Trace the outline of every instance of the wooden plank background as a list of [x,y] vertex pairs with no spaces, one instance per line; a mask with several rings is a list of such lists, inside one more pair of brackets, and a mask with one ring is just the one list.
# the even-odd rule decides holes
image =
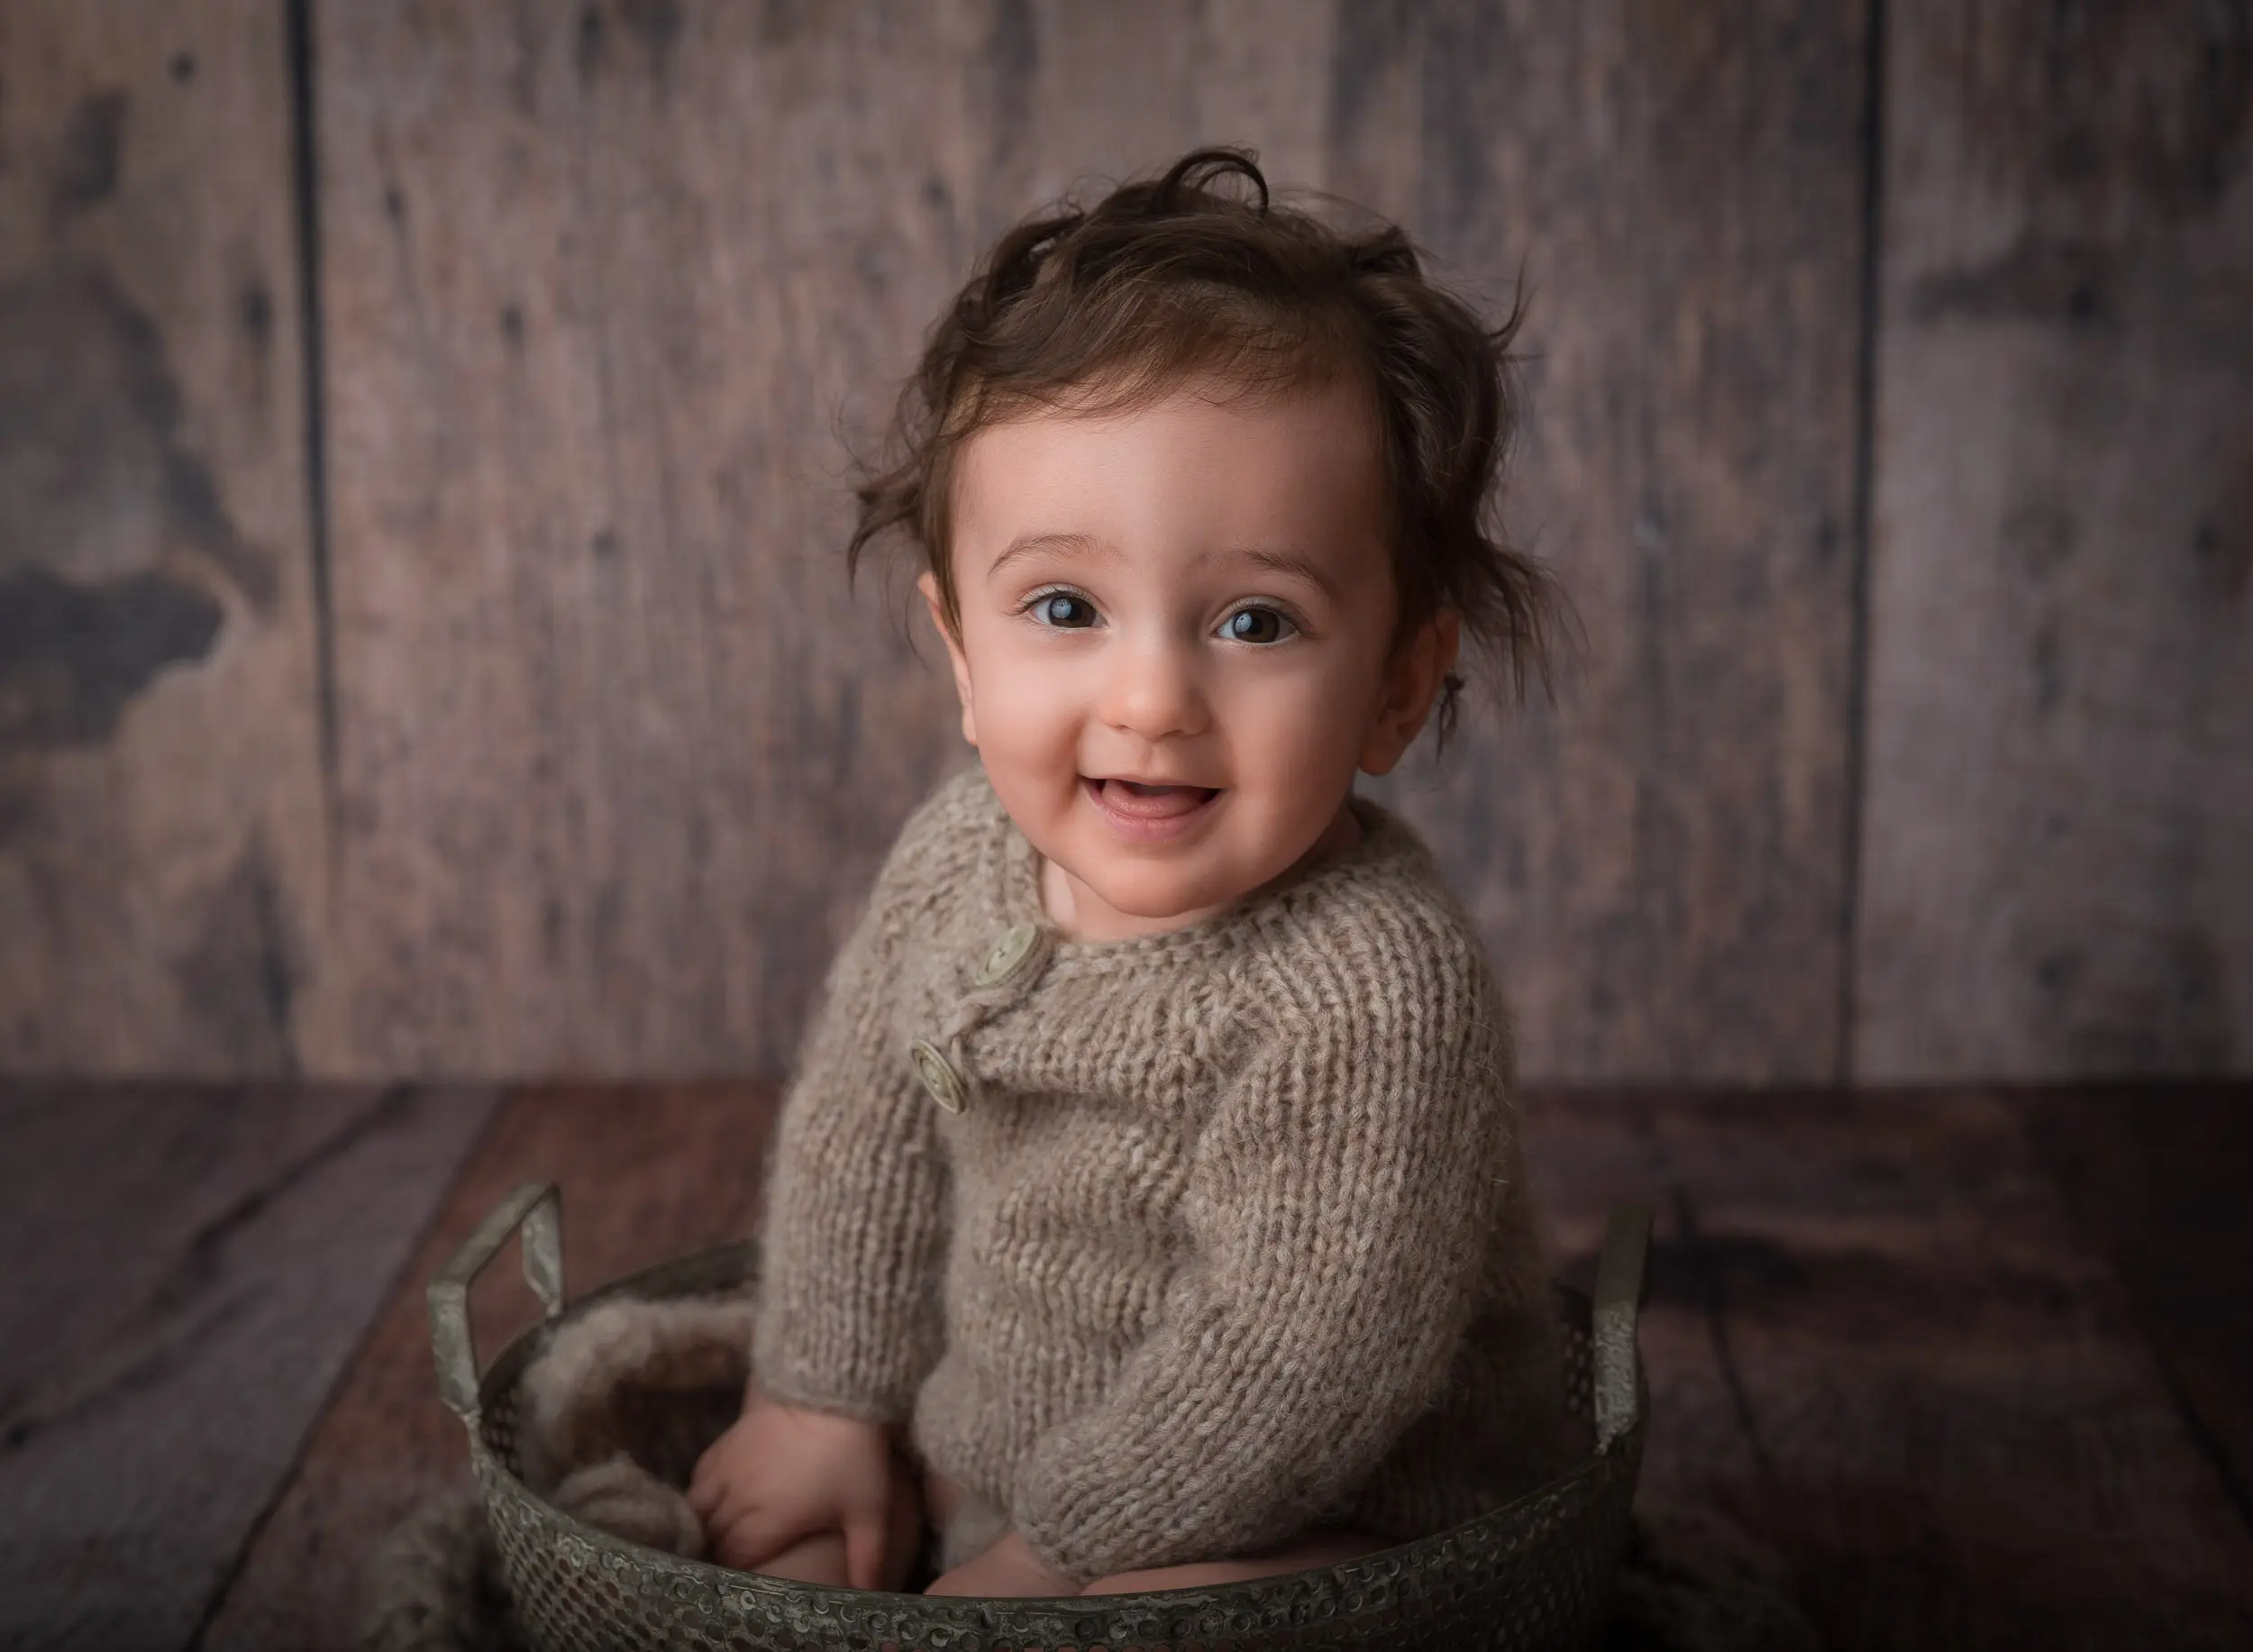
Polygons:
[[2253,50],[2246,11],[2181,1],[2112,8],[1975,7],[1920,0],[1892,10],[1889,84],[1904,116],[1889,123],[1885,260],[1872,586],[1869,771],[1857,980],[1856,1073],[1878,1079],[1974,1070],[2020,1080],[2116,1072],[2243,1072],[2253,1063]]
[[1572,589],[1589,642],[1554,706],[1479,721],[1458,749],[1383,789],[1428,831],[1510,976],[1534,1076],[1779,1082],[2253,1070],[2253,618],[2249,620],[2248,38],[2238,11],[1762,0],[1722,13],[1633,0],[1558,9],[1522,0],[1176,0],[1130,8],[1013,0],[831,5],[633,0],[511,8],[194,0],[164,12],[34,0],[1,16],[0,377],[0,1071],[359,1075],[768,1074],[786,1068],[813,984],[900,817],[958,750],[934,641],[903,645],[904,589],[844,589],[844,434],[870,429],[944,298],[1000,227],[1083,178],[1145,169],[1199,141],[1251,143],[1278,180],[1330,189],[1406,221],[1453,280],[1493,309],[1528,271],[1530,416],[1510,519]]
[[0,1086],[0,1253],[12,1260],[0,1309],[0,1647],[135,1648],[187,1646],[230,1577],[312,1427],[486,1119],[492,1093],[424,1088],[61,1083]]
[[326,966],[320,881],[322,842],[287,65],[281,11],[250,0],[213,0],[152,16],[133,0],[0,7],[0,1065],[14,1070],[271,1074],[333,1063],[334,1053],[306,1048],[296,1027],[299,990]]

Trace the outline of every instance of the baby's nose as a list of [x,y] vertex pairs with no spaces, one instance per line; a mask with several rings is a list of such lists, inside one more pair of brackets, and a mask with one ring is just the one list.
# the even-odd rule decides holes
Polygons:
[[1202,733],[1210,722],[1210,709],[1195,666],[1177,645],[1159,643],[1117,650],[1106,682],[1099,715],[1112,726],[1152,741]]

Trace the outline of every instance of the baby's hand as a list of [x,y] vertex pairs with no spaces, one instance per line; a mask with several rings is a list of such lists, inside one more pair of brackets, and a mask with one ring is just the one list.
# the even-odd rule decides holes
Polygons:
[[753,1392],[739,1420],[702,1455],[693,1473],[688,1501],[703,1523],[712,1557],[722,1565],[753,1570],[800,1538],[825,1531],[843,1530],[848,1583],[853,1587],[878,1589],[887,1569],[886,1546],[894,1480],[889,1434],[880,1427],[830,1413],[772,1403]]

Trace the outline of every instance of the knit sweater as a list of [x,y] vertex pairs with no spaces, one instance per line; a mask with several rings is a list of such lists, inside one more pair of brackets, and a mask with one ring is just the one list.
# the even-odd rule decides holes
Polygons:
[[1322,1523],[1406,1541],[1483,1513],[1551,1475],[1569,1458],[1551,1295],[1519,1152],[1509,1020],[1476,936],[1414,832],[1384,808],[1355,798],[1362,842],[1199,923],[1160,935],[1090,943],[1061,937],[1041,910],[1038,858],[975,767],[944,783],[909,819],[829,978],[782,1113],[768,1176],[753,1365],[769,1397],[907,1428],[924,1461],[1001,1511],[1044,1565],[1080,1584],[1117,1571],[1251,1553]]

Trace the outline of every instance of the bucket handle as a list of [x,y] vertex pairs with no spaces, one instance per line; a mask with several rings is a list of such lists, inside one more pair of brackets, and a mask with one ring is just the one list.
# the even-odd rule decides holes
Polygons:
[[480,1424],[479,1382],[468,1302],[470,1285],[513,1234],[520,1229],[524,1274],[552,1320],[564,1306],[559,1190],[554,1183],[524,1183],[517,1187],[484,1220],[427,1288],[433,1347],[441,1397],[476,1437]]
[[1646,1264],[1651,1221],[1651,1209],[1643,1204],[1627,1204],[1611,1210],[1598,1264],[1592,1302],[1593,1397],[1597,1450],[1603,1451],[1637,1425],[1641,1410],[1636,1324],[1646,1285]]

